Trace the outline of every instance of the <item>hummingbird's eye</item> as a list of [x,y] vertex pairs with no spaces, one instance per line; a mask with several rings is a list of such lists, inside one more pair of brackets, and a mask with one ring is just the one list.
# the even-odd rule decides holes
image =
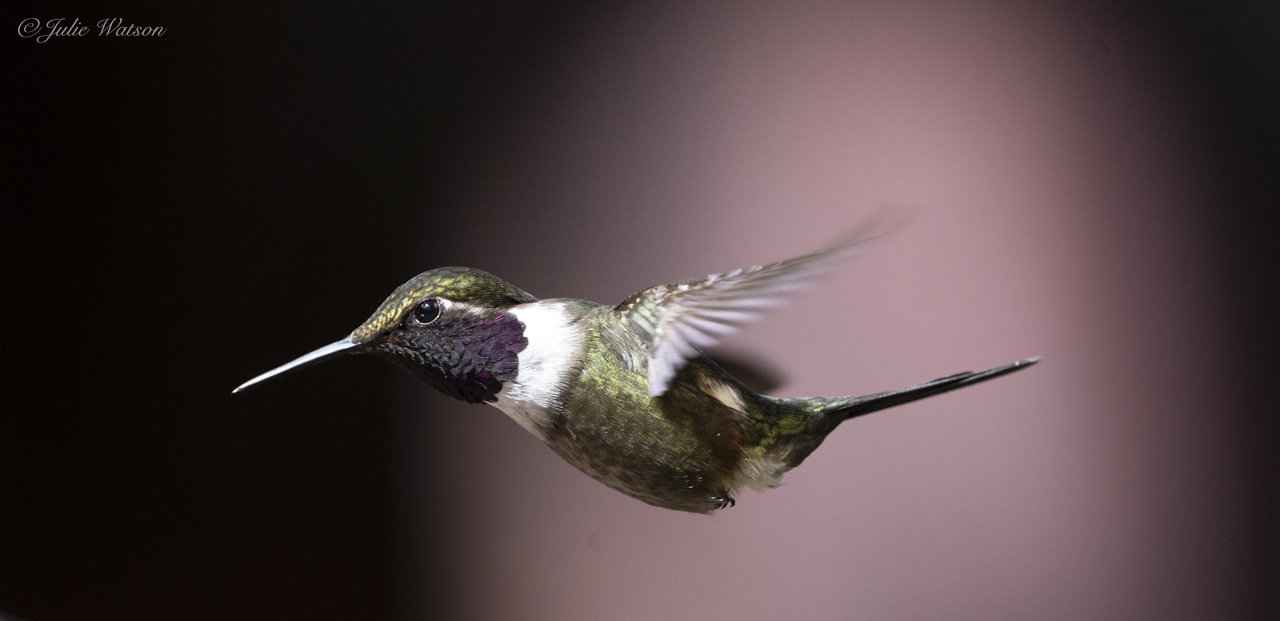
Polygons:
[[418,303],[413,310],[413,316],[416,321],[421,324],[429,324],[435,321],[439,316],[441,312],[441,303],[435,298],[428,298]]

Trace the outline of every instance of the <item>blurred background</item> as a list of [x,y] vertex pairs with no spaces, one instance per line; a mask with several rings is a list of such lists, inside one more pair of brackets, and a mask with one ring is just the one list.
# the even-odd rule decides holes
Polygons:
[[[0,613],[23,619],[758,619],[1244,619],[1278,615],[1275,409],[1264,393],[1274,370],[1274,228],[1280,89],[1273,3],[920,2],[424,3],[408,6],[286,2],[245,10],[200,3],[5,7],[2,239],[6,349],[0,436]],[[709,518],[655,509],[611,491],[570,467],[495,409],[453,402],[379,360],[353,356],[289,375],[232,397],[242,381],[347,334],[401,282],[432,266],[467,265],[492,271],[536,295],[616,302],[641,287],[791,256],[833,242],[885,207],[914,213],[914,223],[716,351],[772,379],[778,396],[875,392],[1039,354],[1043,363],[1011,377],[846,423],[776,491],[740,494],[737,506]],[[39,42],[16,31],[26,18],[78,18],[91,32]],[[95,22],[107,17],[167,30],[162,37],[97,37]]]

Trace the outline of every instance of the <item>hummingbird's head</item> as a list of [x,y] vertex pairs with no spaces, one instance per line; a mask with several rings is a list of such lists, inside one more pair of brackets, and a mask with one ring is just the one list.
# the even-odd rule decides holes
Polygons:
[[470,268],[449,267],[430,270],[410,280],[395,290],[371,317],[347,338],[371,353],[390,360],[450,396],[473,403],[494,400],[503,383],[514,379],[517,369],[517,354],[527,346],[523,324],[506,310],[519,304],[535,301],[533,296],[486,272]]
[[417,376],[445,394],[471,403],[495,400],[504,383],[514,379],[517,371],[518,355],[527,345],[523,324],[508,310],[516,305],[536,301],[533,296],[484,271],[462,267],[445,267],[424,272],[397,288],[380,306],[374,314],[347,337],[247,382],[236,391],[273,376],[342,353],[371,353],[387,359]]

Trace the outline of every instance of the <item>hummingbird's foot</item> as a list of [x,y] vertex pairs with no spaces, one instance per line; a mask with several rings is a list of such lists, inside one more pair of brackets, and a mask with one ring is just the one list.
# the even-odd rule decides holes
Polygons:
[[723,492],[719,495],[711,497],[716,503],[716,507],[718,510],[734,506],[736,503],[735,499],[727,494],[726,492]]

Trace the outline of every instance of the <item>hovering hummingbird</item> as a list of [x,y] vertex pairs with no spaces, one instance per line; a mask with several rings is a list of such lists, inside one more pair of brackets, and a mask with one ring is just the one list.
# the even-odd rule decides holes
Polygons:
[[970,385],[1024,368],[1039,360],[1031,358],[978,373],[963,372],[899,390],[861,396],[777,398],[756,394],[701,352],[755,317],[858,248],[869,236],[787,260],[644,289],[614,306],[567,298],[541,300],[487,272],[467,267],[446,267],[426,271],[397,288],[367,321],[345,338],[247,381],[233,393],[286,371],[346,353],[369,353],[388,359],[445,394],[469,403],[491,403],[577,468],[617,491],[658,507],[705,514],[735,504],[734,495],[744,486],[760,491],[778,486],[784,473],[799,465],[839,423],[857,416]]

